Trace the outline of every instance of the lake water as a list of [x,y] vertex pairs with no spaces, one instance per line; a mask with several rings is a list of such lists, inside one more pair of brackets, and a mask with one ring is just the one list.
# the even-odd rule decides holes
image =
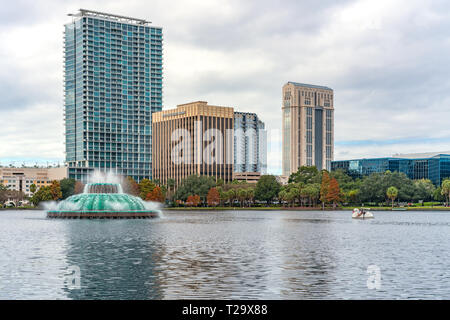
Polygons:
[[[164,212],[162,218],[147,220],[47,220],[45,211],[0,211],[0,299],[278,299],[450,299],[450,212],[376,212],[373,220],[351,220],[351,212],[237,211],[209,212],[200,211]],[[80,282],[72,281],[71,271],[78,275]]]

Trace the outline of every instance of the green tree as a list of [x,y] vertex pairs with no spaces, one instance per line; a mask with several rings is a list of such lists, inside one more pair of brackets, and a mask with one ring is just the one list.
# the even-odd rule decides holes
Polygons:
[[397,199],[401,201],[412,201],[414,197],[415,187],[413,181],[407,177],[404,173],[386,171],[383,173],[374,173],[363,178],[360,187],[361,192],[360,197],[362,202],[371,201],[381,203],[386,201],[386,190],[392,186],[396,187],[398,191],[398,195]]
[[275,198],[277,197],[280,190],[280,185],[276,179],[275,176],[271,175],[262,175],[258,181],[256,185],[255,192],[255,198],[260,201],[265,201],[263,202],[269,203]]
[[[76,180],[72,178],[65,178],[60,181],[60,186],[62,194],[62,199],[65,199],[73,195],[75,190],[75,186]],[[31,189],[31,185],[30,187],[30,191],[33,193],[34,193]]]
[[37,187],[34,183],[32,184],[31,184],[29,188],[31,193],[34,194],[36,192],[37,188]]
[[220,178],[218,178],[216,182],[216,185],[222,187],[224,184],[224,180]]
[[341,169],[337,169],[329,173],[330,177],[331,178],[335,178],[338,182],[340,189],[343,193],[347,193],[351,190],[358,189],[359,187],[359,180],[355,180]]
[[4,185],[0,183],[0,207],[3,207],[4,203],[8,200],[7,190],[8,190]]
[[353,204],[356,204],[358,202],[360,194],[360,189],[354,189],[347,192],[348,201]]
[[297,172],[292,173],[289,178],[288,183],[299,183],[306,184],[315,183],[319,183],[321,175],[317,168],[314,166],[301,166],[297,171]]
[[422,200],[424,201],[428,201],[432,199],[434,194],[435,189],[436,189],[431,180],[427,179],[421,179],[419,180],[415,180],[414,183],[414,189],[413,200],[416,201]]
[[312,183],[314,184],[309,184],[305,186],[305,187],[301,189],[301,193],[308,199],[309,205],[310,206],[316,205],[315,204],[316,202],[319,197],[320,191],[320,184],[316,183]]
[[156,184],[148,179],[142,179],[139,184],[139,188],[140,192],[139,195],[141,198],[141,199],[145,200],[148,194],[151,193],[156,186]]
[[31,197],[30,201],[33,205],[37,206],[40,202],[53,200],[53,196],[52,191],[50,186],[41,186],[38,191]]
[[190,195],[197,195],[200,197],[201,201],[206,202],[206,198],[208,193],[210,189],[216,186],[216,183],[213,177],[209,176],[203,176],[191,175],[182,181],[175,193],[174,198],[180,200],[186,201],[187,197]]
[[433,198],[435,201],[444,202],[446,198],[443,194],[442,192],[442,188],[441,187],[437,187],[434,192],[433,194]]
[[397,198],[398,194],[398,189],[396,187],[392,186],[387,189],[386,194],[389,199],[391,199],[392,203],[392,209],[394,205],[394,200]]

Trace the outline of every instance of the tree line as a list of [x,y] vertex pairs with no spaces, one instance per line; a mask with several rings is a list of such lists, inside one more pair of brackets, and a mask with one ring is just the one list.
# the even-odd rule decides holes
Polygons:
[[[227,183],[220,179],[215,180],[213,177],[192,175],[183,180],[176,189],[174,179],[169,179],[165,186],[157,180],[142,179],[138,184],[132,177],[127,177],[122,184],[124,192],[137,196],[146,201],[153,201],[165,203],[170,206],[185,206],[189,207],[206,206],[212,207],[231,206],[247,207],[258,206],[269,206],[335,208],[341,205],[347,205],[358,206],[362,205],[373,206],[393,205],[400,203],[411,203],[444,202],[448,205],[450,198],[450,179],[445,180],[437,188],[429,179],[411,180],[403,173],[387,171],[383,173],[376,173],[360,178],[354,179],[341,170],[332,171],[320,170],[313,166],[301,166],[297,172],[291,174],[286,185],[281,185],[273,175],[262,175],[256,184],[237,180]],[[81,182],[68,178],[53,182],[48,186],[38,188],[34,185],[29,186],[32,196],[28,199],[36,207],[42,201],[52,201],[62,200],[72,195],[83,192],[84,186]],[[14,201],[16,207],[19,202],[27,199],[26,195],[22,192],[9,190],[0,184],[0,203],[1,207],[9,199]]]

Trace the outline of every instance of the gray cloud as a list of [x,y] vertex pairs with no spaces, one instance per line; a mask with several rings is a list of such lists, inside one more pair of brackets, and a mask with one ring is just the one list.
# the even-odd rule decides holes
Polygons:
[[[450,149],[448,120],[450,116],[450,81],[448,77],[450,70],[450,4],[445,1],[338,1],[194,1],[126,1],[43,1],[17,1],[4,5],[0,14],[0,116],[10,119],[9,125],[0,129],[0,159],[25,156],[19,148],[25,148],[36,157],[63,159],[62,125],[53,125],[62,121],[62,25],[71,20],[66,14],[84,8],[145,18],[164,28],[164,108],[172,108],[177,104],[195,100],[206,100],[213,104],[235,106],[241,111],[257,112],[270,129],[281,129],[281,86],[289,80],[326,85],[335,89],[335,104],[336,158],[353,158],[369,155],[389,155],[395,151],[408,152]],[[33,123],[35,106],[45,106],[47,121]],[[11,147],[9,138],[26,128],[30,134],[20,135],[21,145],[17,148]],[[279,154],[274,152],[272,170],[279,171]],[[339,141],[377,141],[371,145],[344,143]],[[13,110],[22,111],[27,127],[17,114]],[[400,139],[409,139],[409,143],[393,142]]]

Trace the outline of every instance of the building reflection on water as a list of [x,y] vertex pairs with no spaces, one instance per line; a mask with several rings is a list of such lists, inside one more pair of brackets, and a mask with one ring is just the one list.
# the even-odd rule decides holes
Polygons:
[[148,235],[155,226],[153,221],[147,220],[72,221],[67,221],[67,251],[66,255],[67,265],[79,267],[81,275],[81,289],[65,288],[69,299],[163,299],[163,294],[156,264],[161,260],[161,256],[164,249],[160,244],[153,243]]
[[312,299],[330,296],[339,282],[339,260],[336,245],[341,235],[329,219],[299,217],[294,214],[263,216],[229,212],[216,215],[191,212],[187,215],[183,213],[171,214],[169,218],[150,220],[92,221],[68,221],[67,265],[79,266],[81,273],[81,290],[66,290],[69,298],[74,299],[263,299]]

